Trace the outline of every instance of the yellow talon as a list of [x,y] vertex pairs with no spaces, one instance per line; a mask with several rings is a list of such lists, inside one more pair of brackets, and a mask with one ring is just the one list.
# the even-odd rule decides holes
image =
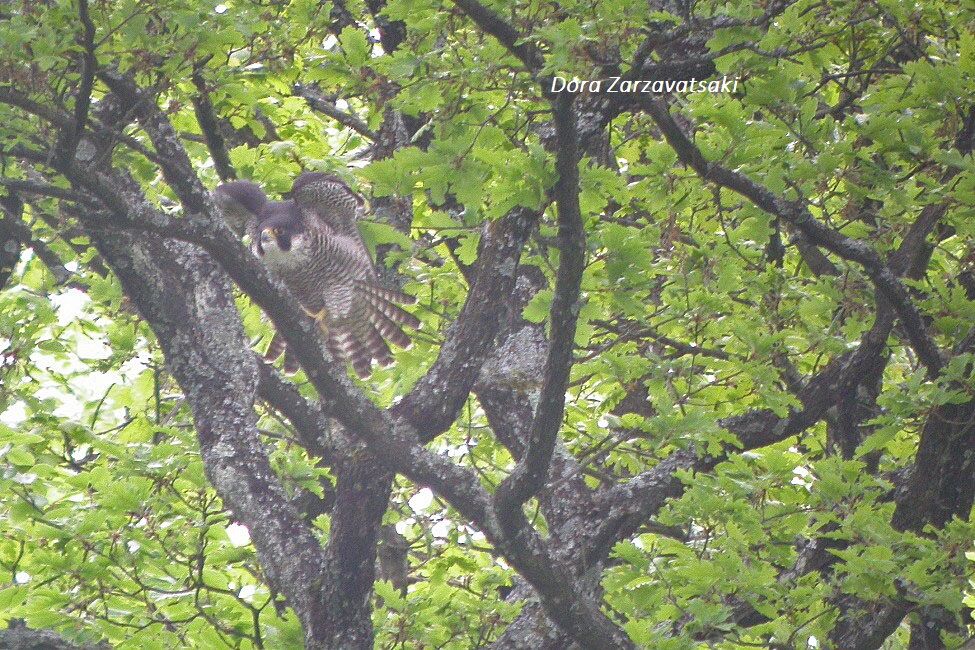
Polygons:
[[267,244],[272,241],[277,242],[278,240],[279,229],[271,227],[262,230],[259,238],[262,243]]
[[327,313],[325,309],[321,309],[320,311],[316,312],[311,311],[303,307],[304,311],[311,317],[315,320],[319,327],[322,331],[327,331],[328,319]]

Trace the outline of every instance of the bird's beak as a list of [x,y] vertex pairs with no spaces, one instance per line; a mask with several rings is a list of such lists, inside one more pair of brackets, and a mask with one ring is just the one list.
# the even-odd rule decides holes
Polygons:
[[264,245],[270,244],[272,242],[277,242],[278,229],[274,228],[266,228],[261,231],[260,238],[261,244]]

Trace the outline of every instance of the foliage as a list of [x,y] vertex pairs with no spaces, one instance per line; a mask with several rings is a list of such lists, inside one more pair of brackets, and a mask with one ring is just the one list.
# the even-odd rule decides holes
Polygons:
[[[740,80],[735,93],[675,95],[671,103],[704,156],[807,208],[820,223],[892,260],[921,213],[944,211],[904,282],[932,337],[950,359],[939,378],[928,378],[902,328],[887,331],[878,381],[847,386],[862,411],[853,416],[839,393],[831,409],[797,433],[762,445],[744,442],[727,420],[762,408],[781,419],[804,408],[799,391],[831,361],[863,344],[887,307],[861,265],[809,244],[795,227],[683,165],[650,116],[636,108],[612,116],[601,148],[583,143],[579,200],[586,231],[586,259],[561,441],[592,492],[627,484],[681,451],[716,462],[681,474],[677,497],[614,545],[602,571],[600,603],[638,646],[650,648],[826,647],[850,597],[881,605],[904,601],[909,614],[884,647],[907,648],[911,624],[935,619],[947,648],[972,634],[974,522],[970,505],[941,522],[906,528],[891,522],[933,412],[973,400],[970,341],[975,302],[972,284],[975,162],[961,143],[975,104],[975,13],[954,2],[766,2],[777,14],[763,23],[763,4],[708,2],[693,3],[694,21],[671,4],[609,0],[544,4],[522,0],[489,4],[544,54],[545,67],[533,78],[505,48],[448,1],[145,2],[90,2],[99,65],[114,65],[153,92],[206,186],[221,181],[198,109],[201,95],[209,98],[235,173],[281,195],[301,170],[336,171],[379,207],[362,232],[419,302],[412,310],[424,322],[412,345],[361,385],[384,409],[404,398],[431,366],[463,307],[487,229],[518,206],[544,215],[521,256],[522,272],[539,281],[516,315],[522,327],[546,328],[560,261],[553,194],[558,177],[543,75],[597,79],[632,60],[648,33],[666,34],[723,16],[730,26],[710,30],[702,47],[721,74]],[[119,647],[301,647],[304,632],[294,612],[268,582],[261,559],[207,479],[191,410],[150,328],[92,246],[91,225],[54,198],[21,192],[30,238],[0,298],[0,623],[18,618],[78,641],[108,640]],[[519,575],[443,496],[398,476],[384,521],[409,544],[409,588],[379,579],[372,599],[376,647],[473,648],[496,641],[525,605],[505,598]],[[0,6],[0,83],[69,115],[83,74],[78,1],[52,0]],[[291,502],[328,499],[336,486],[332,466],[301,446],[292,423],[260,401],[258,431]],[[515,462],[473,392],[453,424],[429,446],[476,473],[492,492]],[[0,134],[5,180],[29,182],[40,165],[16,159],[19,146],[53,151],[59,134],[34,113],[0,96]],[[151,159],[131,146],[117,146],[109,155],[163,212],[180,216],[179,197]],[[237,299],[247,335],[263,351],[272,329],[247,294]],[[502,375],[505,390],[534,404],[543,377],[540,364],[531,372]],[[394,112],[410,135],[385,157],[370,148]],[[804,549],[799,540],[825,540],[830,548],[820,568],[791,574]],[[405,230],[383,211],[391,197],[408,197],[413,222]],[[135,124],[108,136],[155,151],[148,135]],[[526,508],[536,528],[551,533],[542,497]],[[326,507],[309,517],[320,540],[330,539]],[[345,117],[338,121],[308,101],[308,88]],[[832,270],[814,269],[803,247],[819,250]],[[96,80],[91,111],[104,102],[109,90]],[[316,396],[304,373],[294,378],[305,398]],[[662,44],[654,61],[677,56]],[[848,426],[856,432],[848,449],[841,438]],[[401,29],[397,48],[383,47]]]

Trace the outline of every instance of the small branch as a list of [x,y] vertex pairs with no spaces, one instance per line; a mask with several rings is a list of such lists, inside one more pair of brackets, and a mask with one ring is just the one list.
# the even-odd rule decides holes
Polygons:
[[88,0],[78,0],[79,7],[78,12],[83,29],[81,37],[83,51],[81,63],[81,80],[75,99],[73,118],[64,128],[56,148],[57,155],[61,161],[73,159],[87,123],[97,63],[94,40],[95,36],[95,29],[89,14]]
[[64,128],[70,123],[71,117],[55,108],[49,107],[35,101],[19,90],[11,86],[0,87],[0,102],[19,108],[56,126]]
[[365,121],[357,116],[338,108],[334,100],[326,97],[307,86],[302,84],[295,84],[294,93],[298,96],[304,98],[312,109],[334,119],[341,124],[371,140],[377,140],[378,134],[369,128]]
[[[16,107],[40,118],[63,130],[70,129],[73,122],[71,116],[59,109],[41,104],[33,100],[25,94],[12,87],[0,87],[0,102]],[[104,140],[116,139],[157,165],[161,164],[159,157],[153,152],[148,150],[136,139],[117,130],[100,123],[95,133]],[[48,155],[36,156],[27,155],[29,151],[16,147],[6,152],[10,155],[45,164],[50,163]]]
[[81,192],[37,181],[5,178],[0,176],[0,184],[12,191],[33,194],[71,201],[85,205],[97,206],[98,202]]
[[130,77],[115,70],[101,70],[100,77],[118,98],[127,105],[148,134],[156,150],[163,175],[186,209],[197,215],[208,213],[209,195],[198,178],[186,152],[182,146],[172,125],[159,109],[154,98],[138,87]]
[[304,398],[293,383],[283,379],[273,367],[259,358],[257,362],[259,373],[258,395],[272,407],[278,411],[291,422],[299,436],[301,444],[312,454],[326,460],[330,466],[335,460],[348,451],[341,449],[343,445],[331,433],[327,417],[318,405]]
[[[0,291],[4,288],[20,258],[23,247],[27,244],[30,235],[29,230],[20,220],[24,206],[22,201],[14,195],[0,196]],[[28,232],[24,232],[25,228]]]
[[192,99],[195,115],[208,149],[214,162],[214,166],[220,179],[225,182],[236,179],[237,175],[230,159],[224,139],[220,132],[218,118],[206,87],[206,83],[201,71],[202,65],[195,67],[191,77],[193,83],[197,90],[197,94]]
[[520,34],[515,27],[476,0],[454,0],[455,4],[483,31],[493,36],[520,61],[533,76],[539,74],[545,64],[543,55]]
[[[881,309],[871,329],[863,336],[859,347],[843,354],[805,382],[797,396],[803,408],[792,410],[784,419],[768,409],[758,409],[719,421],[719,425],[737,437],[741,443],[741,450],[755,449],[779,442],[804,431],[818,422],[837,401],[839,391],[849,384],[849,378],[862,376],[880,359],[893,324],[893,318]],[[615,542],[633,533],[644,522],[656,514],[669,498],[675,498],[683,494],[684,486],[675,473],[681,470],[708,471],[724,457],[701,456],[691,450],[674,453],[651,469],[601,494],[601,513],[592,520],[600,522],[589,535],[586,552],[588,565],[605,556]]]
[[[0,197],[0,255],[7,255],[7,241],[21,242],[14,252],[14,263],[18,259],[21,246],[30,247],[41,261],[54,276],[57,284],[61,285],[67,283],[73,274],[64,265],[60,257],[44,242],[35,238],[29,226],[21,220],[24,205],[15,193],[5,197]],[[0,262],[0,273],[9,272],[5,263]],[[0,287],[4,284],[7,278],[0,275]]]
[[701,356],[714,358],[721,360],[729,360],[733,357],[723,350],[718,349],[704,348],[695,344],[679,341],[662,334],[654,328],[647,325],[642,328],[641,333],[649,337],[655,341],[673,349],[681,355]]

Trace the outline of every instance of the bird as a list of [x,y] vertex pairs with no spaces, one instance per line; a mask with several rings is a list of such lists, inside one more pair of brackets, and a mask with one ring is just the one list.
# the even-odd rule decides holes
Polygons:
[[[412,342],[402,327],[418,329],[421,321],[399,305],[414,303],[414,297],[383,285],[359,231],[357,221],[365,211],[364,201],[339,177],[321,172],[304,172],[295,179],[286,200],[270,201],[259,185],[249,181],[234,181],[218,185],[213,192],[215,202],[223,218],[237,235],[249,237],[251,250],[275,276],[280,277],[307,313],[315,319],[333,356],[349,364],[361,379],[371,374],[373,360],[386,366],[394,360],[387,341],[407,349]],[[267,356],[274,358],[280,355],[283,346],[273,340]]]
[[269,201],[266,195],[260,186],[250,181],[243,180],[224,183],[215,188],[213,195],[216,204],[225,222],[238,237],[242,237],[246,234],[251,236],[255,233],[249,231],[256,227],[258,218]]

